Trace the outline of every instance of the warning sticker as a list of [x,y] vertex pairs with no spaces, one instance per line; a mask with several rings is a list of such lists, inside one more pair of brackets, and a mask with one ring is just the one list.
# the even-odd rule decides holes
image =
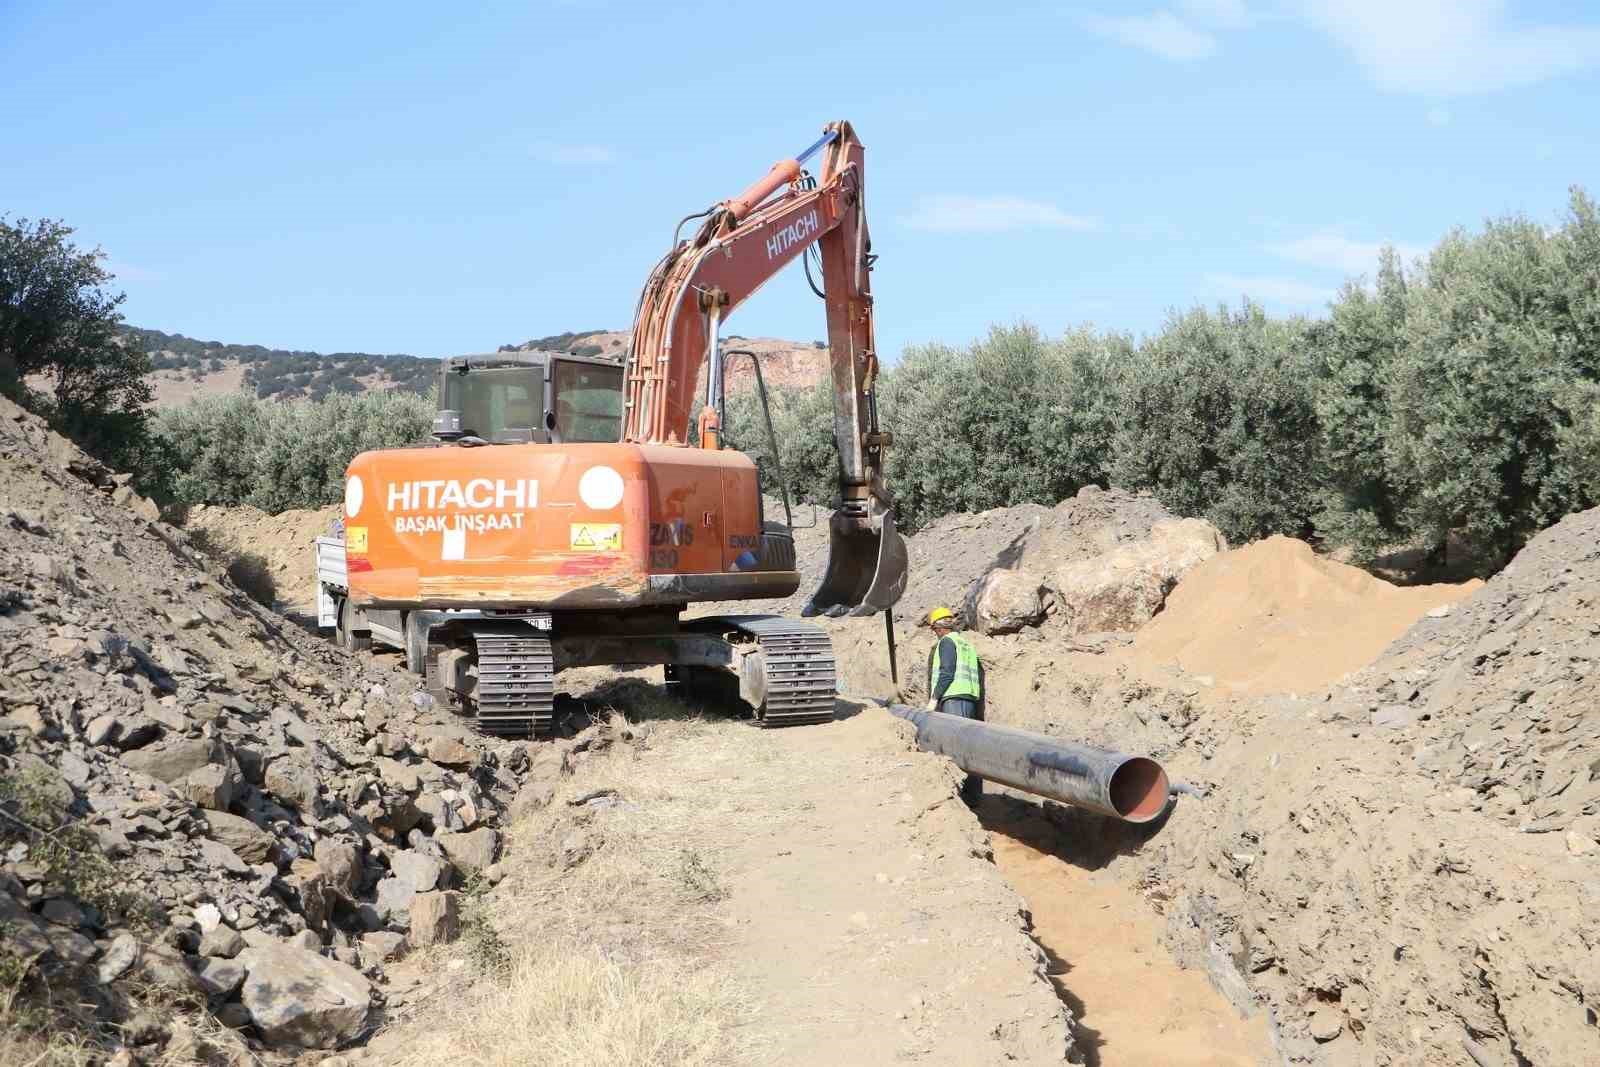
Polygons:
[[346,552],[353,554],[365,554],[368,550],[368,528],[363,526],[359,527],[346,527]]
[[570,527],[570,537],[569,541],[571,549],[620,551],[622,547],[622,524],[582,523],[572,523]]

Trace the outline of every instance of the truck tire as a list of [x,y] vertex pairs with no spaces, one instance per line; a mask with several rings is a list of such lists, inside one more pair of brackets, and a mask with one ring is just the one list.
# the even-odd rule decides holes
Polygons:
[[339,645],[349,651],[369,651],[372,643],[370,632],[358,632],[354,630],[355,610],[348,597],[341,597],[338,602],[338,618],[336,630],[336,637]]

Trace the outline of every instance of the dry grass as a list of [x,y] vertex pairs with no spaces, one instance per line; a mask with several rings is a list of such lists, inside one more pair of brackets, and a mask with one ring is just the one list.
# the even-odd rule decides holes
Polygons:
[[479,983],[473,995],[451,1007],[430,1008],[427,1027],[409,1040],[404,1055],[388,1061],[399,1067],[434,1067],[443,1062],[481,1067],[535,1067],[546,1064],[567,1067],[642,1067],[665,1064],[700,1065],[726,1062],[731,1045],[730,1026],[738,1011],[736,994],[716,972],[667,959],[632,961],[609,958],[597,945],[543,942],[538,931],[530,931],[532,939],[519,949],[508,976]]
[[[399,1067],[435,1067],[441,1060],[470,1067],[525,1065],[638,1065],[726,1063],[744,1058],[737,1034],[751,1014],[750,1002],[733,983],[722,951],[728,932],[717,916],[725,876],[717,869],[718,846],[746,815],[710,782],[709,766],[743,767],[738,741],[751,729],[741,722],[674,719],[666,707],[644,711],[653,721],[647,747],[623,741],[582,763],[560,787],[553,803],[512,829],[505,881],[467,905],[483,921],[449,952],[472,962],[484,975],[464,997],[451,984],[419,1008],[419,1016],[378,1038],[373,1051]],[[567,801],[605,787],[618,791],[616,804],[573,807]],[[430,974],[445,965],[444,959],[426,959]]]

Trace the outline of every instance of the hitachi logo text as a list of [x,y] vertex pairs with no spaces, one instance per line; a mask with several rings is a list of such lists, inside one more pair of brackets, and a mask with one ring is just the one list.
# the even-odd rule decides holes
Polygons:
[[814,209],[806,215],[780,230],[767,240],[766,245],[769,261],[776,258],[809,238],[819,230],[818,212]]
[[455,480],[438,480],[389,483],[387,491],[388,510],[392,512],[454,508],[467,509],[495,509],[499,510],[536,508],[538,504],[538,481],[533,479],[512,480],[479,478],[463,482]]

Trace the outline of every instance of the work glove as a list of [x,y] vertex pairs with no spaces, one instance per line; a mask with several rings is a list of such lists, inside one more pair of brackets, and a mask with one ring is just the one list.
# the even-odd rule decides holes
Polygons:
[[926,711],[932,712],[937,710],[937,700],[931,697],[926,704]]

